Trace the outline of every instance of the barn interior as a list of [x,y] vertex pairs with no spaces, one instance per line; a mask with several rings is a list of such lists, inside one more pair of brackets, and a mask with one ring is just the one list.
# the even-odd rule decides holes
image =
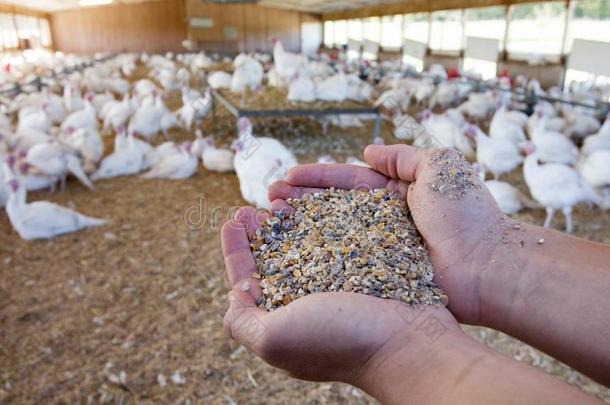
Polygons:
[[[276,139],[297,163],[342,163],[364,165],[364,146],[374,143],[456,148],[482,166],[485,183],[501,180],[515,198],[495,196],[501,209],[515,220],[542,226],[548,218],[549,202],[536,196],[566,187],[561,196],[573,192],[568,180],[543,179],[551,190],[537,190],[524,176],[522,143],[553,133],[564,142],[547,150],[549,161],[567,167],[588,193],[577,194],[570,219],[558,212],[550,226],[598,243],[610,242],[610,0],[533,1],[529,0],[265,0],[0,0],[0,189],[0,274],[0,403],[41,403],[376,404],[375,398],[347,384],[303,382],[269,366],[223,333],[228,288],[220,242],[220,228],[244,204],[269,208],[266,192],[272,180],[284,179],[288,166],[248,167],[245,174],[234,167],[235,144],[249,122],[251,135]],[[465,332],[498,352],[538,368],[610,404],[610,390],[548,355],[512,337],[488,328],[463,325]],[[11,193],[8,181],[17,179],[27,190],[27,202],[47,201],[101,222],[59,232],[48,225],[55,211],[45,212],[34,230],[9,213]],[[474,130],[492,138],[505,112],[516,112],[521,141],[512,145],[517,152],[499,165],[497,155],[485,157]],[[113,166],[113,157],[136,140],[138,167]],[[243,191],[250,182],[259,194]],[[185,158],[174,165],[166,156]]]

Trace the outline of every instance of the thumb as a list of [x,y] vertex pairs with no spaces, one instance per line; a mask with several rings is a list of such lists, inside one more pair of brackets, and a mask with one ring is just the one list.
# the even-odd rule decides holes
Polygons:
[[233,339],[254,352],[258,352],[267,329],[263,320],[267,313],[257,307],[252,296],[236,287],[228,294],[229,304],[229,308],[225,316],[223,321],[225,332]]
[[371,145],[367,146],[364,152],[365,159],[372,168],[390,178],[397,180],[402,180],[408,182],[412,182],[416,180],[426,157],[425,151],[408,145],[395,145],[386,146],[378,145]]

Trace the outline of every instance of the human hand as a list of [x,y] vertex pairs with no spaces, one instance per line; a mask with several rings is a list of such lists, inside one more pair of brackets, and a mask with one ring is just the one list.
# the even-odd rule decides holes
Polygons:
[[[225,330],[231,337],[251,350],[271,365],[285,370],[294,377],[317,381],[345,381],[370,392],[375,392],[375,381],[384,379],[380,374],[393,369],[387,362],[401,361],[405,364],[422,364],[422,372],[409,378],[415,379],[424,378],[428,372],[435,373],[435,364],[447,361],[440,358],[438,350],[433,351],[431,343],[439,340],[449,347],[454,347],[462,334],[456,321],[446,308],[429,306],[413,307],[399,301],[371,297],[359,294],[338,292],[313,294],[294,301],[269,313],[256,306],[256,300],[262,294],[257,280],[251,277],[256,268],[247,235],[256,230],[269,214],[247,207],[239,210],[234,219],[225,224],[222,231],[222,244],[228,278],[232,288],[229,298],[230,307],[225,316],[224,323]],[[404,382],[409,383],[408,377],[404,376]]]
[[[444,194],[431,188],[439,183],[438,172],[441,168],[437,158],[444,150],[421,150],[405,145],[382,146],[370,145],[365,149],[365,159],[373,169],[350,165],[305,165],[294,168],[289,172],[286,180],[275,183],[269,189],[269,199],[273,201],[272,210],[291,210],[285,200],[292,197],[298,197],[307,192],[314,192],[331,187],[346,189],[361,188],[373,189],[387,188],[405,197],[415,223],[426,243],[435,272],[435,282],[449,295],[449,308],[460,322],[479,323],[480,313],[480,294],[481,284],[487,276],[486,271],[498,244],[509,225],[509,220],[502,213],[491,195],[479,179],[473,174],[468,174],[465,179],[469,185],[463,191],[459,188]],[[459,159],[455,151],[446,151],[451,159]]]
[[[342,381],[357,386],[386,404],[402,404],[406,398],[415,403],[487,403],[491,400],[502,404],[525,403],[585,403],[589,399],[580,392],[533,368],[492,352],[463,333],[450,312],[444,307],[411,306],[401,302],[351,293],[338,292],[314,294],[296,300],[272,312],[266,312],[255,305],[261,294],[258,280],[251,277],[256,268],[247,234],[255,231],[269,213],[258,212],[253,208],[243,208],[223,227],[222,242],[228,278],[233,288],[229,296],[230,307],[225,316],[224,325],[228,334],[273,366],[281,368],[294,377],[315,381]],[[330,173],[347,169],[336,186],[346,188],[349,183],[358,184],[357,180],[366,179],[369,186],[384,187],[405,192],[406,184],[367,169],[354,171],[344,165],[328,169]],[[289,186],[286,190],[296,193],[316,190]],[[286,209],[286,201],[276,200],[274,206]],[[406,199],[413,199],[413,184]],[[414,173],[417,179],[426,178]],[[276,188],[287,185],[281,183]]]

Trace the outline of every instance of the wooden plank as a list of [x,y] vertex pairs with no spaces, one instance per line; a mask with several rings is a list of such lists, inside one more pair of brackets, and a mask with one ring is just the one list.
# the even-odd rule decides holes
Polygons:
[[[272,48],[271,37],[277,37],[287,50],[298,51],[300,47],[300,25],[302,20],[312,21],[319,21],[319,17],[308,13],[302,13],[292,10],[264,7],[254,4],[240,4],[236,5],[205,3],[198,0],[186,0],[186,13],[189,19],[193,17],[199,17],[210,18],[214,20],[214,26],[210,28],[195,28],[188,26],[189,38],[200,43],[204,49],[228,53],[240,51],[270,51]],[[235,28],[237,32],[237,38],[226,38],[227,28]]]
[[87,54],[98,52],[118,52],[127,51],[140,52],[144,51],[151,52],[177,51],[181,49],[181,43],[187,36],[184,4],[184,0],[165,0],[159,1],[129,4],[116,4],[108,6],[75,9],[55,12],[51,16],[51,26],[55,48],[60,51]]

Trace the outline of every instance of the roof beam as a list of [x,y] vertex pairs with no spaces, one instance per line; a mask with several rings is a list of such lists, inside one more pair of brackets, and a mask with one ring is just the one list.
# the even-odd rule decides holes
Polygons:
[[445,10],[495,6],[529,3],[552,0],[438,0],[434,2],[427,0],[411,0],[398,3],[382,4],[341,11],[335,11],[322,13],[323,20],[337,20],[380,16]]
[[48,18],[49,14],[43,11],[36,10],[16,5],[11,4],[1,3],[0,6],[0,12],[5,13],[26,15],[39,17]]

